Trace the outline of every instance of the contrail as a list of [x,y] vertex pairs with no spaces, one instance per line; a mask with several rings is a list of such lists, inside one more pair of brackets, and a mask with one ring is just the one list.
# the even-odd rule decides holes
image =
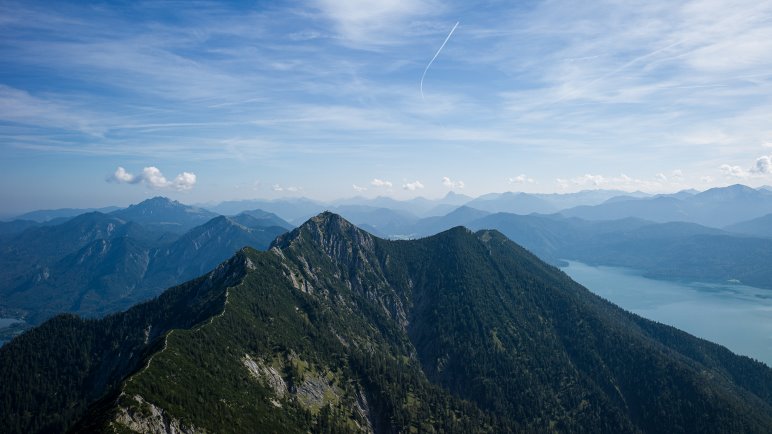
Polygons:
[[426,67],[422,75],[420,82],[420,91],[422,99],[424,99],[423,88],[423,82],[428,70],[432,64],[446,44],[453,33],[456,29],[460,22],[457,21],[447,36],[444,41]]

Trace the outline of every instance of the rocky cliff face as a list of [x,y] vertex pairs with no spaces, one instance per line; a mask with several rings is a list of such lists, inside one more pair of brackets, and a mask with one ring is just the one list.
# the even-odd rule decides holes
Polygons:
[[152,404],[146,402],[141,396],[135,395],[133,398],[137,406],[130,409],[122,407],[118,409],[118,413],[113,422],[108,426],[112,429],[119,429],[121,427],[132,432],[151,434],[202,434],[208,431],[199,429],[192,426],[187,426],[178,419],[171,416],[164,410]]
[[286,259],[297,282],[302,281],[305,289],[310,291],[343,285],[349,289],[357,292],[378,305],[383,312],[400,324],[403,328],[407,326],[407,307],[410,295],[401,288],[395,288],[389,280],[384,269],[388,264],[390,259],[387,252],[383,249],[384,241],[358,228],[335,213],[325,212],[313,218],[298,228],[277,238],[272,245],[272,251]]

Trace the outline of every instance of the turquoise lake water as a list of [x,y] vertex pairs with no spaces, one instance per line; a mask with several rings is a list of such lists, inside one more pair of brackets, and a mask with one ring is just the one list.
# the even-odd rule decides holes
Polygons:
[[21,321],[16,319],[10,318],[0,318],[0,328],[4,328]]
[[721,344],[736,353],[749,356],[772,366],[772,290],[756,288],[737,284],[712,284],[696,282],[676,282],[651,279],[642,276],[640,271],[618,267],[594,266],[568,260],[569,265],[561,269],[575,280],[597,294],[623,308],[646,318],[673,326],[699,337]]

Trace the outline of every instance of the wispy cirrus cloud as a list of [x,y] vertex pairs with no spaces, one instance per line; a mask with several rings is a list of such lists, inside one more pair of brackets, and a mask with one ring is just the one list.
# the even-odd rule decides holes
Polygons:
[[420,23],[414,22],[427,16],[436,14],[441,9],[441,5],[437,2],[425,0],[385,0],[377,2],[365,2],[354,0],[319,0],[314,3],[325,18],[331,21],[336,34],[344,43],[363,48],[376,48],[383,45],[393,45],[406,40],[405,34],[415,33]]
[[[543,180],[560,178],[572,189],[614,186],[635,189],[681,188],[710,176],[711,183],[728,181],[718,166],[738,166],[749,182],[761,181],[765,162],[754,163],[772,137],[768,114],[772,111],[772,2],[692,0],[682,2],[634,1],[492,3],[485,8],[472,8],[461,2],[390,0],[373,4],[354,1],[319,0],[307,5],[275,1],[269,8],[253,3],[199,3],[169,9],[150,2],[95,8],[73,3],[4,2],[0,10],[0,149],[15,159],[0,161],[0,172],[23,174],[16,163],[40,164],[41,159],[69,158],[81,171],[87,156],[98,176],[118,161],[153,161],[160,167],[205,161],[246,183],[259,171],[261,179],[284,179],[282,174],[296,169],[303,194],[347,194],[350,185],[404,198],[419,190],[426,195],[441,195],[449,186],[435,181],[421,189],[407,179],[414,174],[441,180],[447,169],[463,175],[468,194],[491,192],[505,179],[524,171]],[[431,98],[422,101],[418,82],[429,60],[457,21],[462,23],[431,67]],[[559,187],[553,182],[531,182],[517,175],[509,182],[528,192]],[[386,185],[360,184],[376,172],[404,182]],[[690,176],[676,177],[670,167],[682,167]],[[478,163],[469,168],[458,165],[473,158]],[[637,174],[629,179],[602,173]],[[581,178],[582,172],[603,178]],[[201,175],[208,183],[220,178]]]
[[0,121],[15,123],[39,131],[43,129],[53,129],[77,131],[89,136],[102,136],[106,130],[107,118],[103,115],[99,115],[81,106],[84,104],[73,101],[67,101],[64,96],[35,96],[25,90],[12,87],[0,83]]
[[[605,131],[610,144],[624,142],[635,147],[649,146],[645,142],[667,142],[673,151],[691,146],[671,133],[680,131],[687,135],[691,126],[724,130],[725,140],[709,142],[713,148],[734,152],[748,152],[737,145],[755,142],[769,130],[755,113],[759,110],[768,112],[772,102],[766,88],[770,81],[770,58],[761,54],[770,51],[770,2],[733,2],[688,1],[679,3],[647,2],[633,7],[611,2],[587,3],[570,8],[559,8],[557,3],[543,4],[528,13],[510,16],[521,29],[506,35],[478,36],[485,40],[507,39],[513,42],[536,36],[536,46],[517,45],[515,56],[501,44],[487,52],[490,66],[496,68],[506,65],[522,79],[533,84],[526,88],[501,92],[507,110],[536,125],[550,125],[555,130],[594,139],[589,142],[595,147],[604,139],[587,134],[594,129]],[[567,25],[556,27],[549,24],[566,21]],[[545,56],[533,57],[536,50]]]

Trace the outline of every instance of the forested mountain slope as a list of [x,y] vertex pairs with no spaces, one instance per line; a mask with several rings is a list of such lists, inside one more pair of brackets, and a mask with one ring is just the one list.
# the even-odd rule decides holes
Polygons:
[[[767,366],[677,330],[632,315],[594,295],[497,232],[455,228],[432,237],[408,241],[384,241],[362,231],[336,215],[325,212],[278,239],[267,253],[246,249],[214,273],[184,286],[212,303],[200,303],[201,308],[155,301],[99,322],[72,319],[69,328],[56,327],[56,319],[0,349],[0,365],[14,373],[0,388],[4,432],[40,432],[61,408],[75,409],[61,422],[76,431],[139,432],[411,432],[769,432],[772,428],[772,371]],[[100,401],[95,400],[101,389],[92,387],[64,401],[58,398],[43,406],[36,402],[50,390],[79,389],[66,367],[44,374],[56,352],[78,355],[76,366],[89,366],[87,372],[110,372]],[[91,329],[108,329],[109,321],[132,324],[127,340],[135,342],[149,324],[161,334],[130,347],[139,356],[129,369],[116,371],[109,355],[130,350],[109,339],[97,344],[74,336],[89,335]],[[155,321],[171,324],[169,318],[186,318],[181,326],[157,327]],[[158,299],[168,298],[184,289],[176,288]],[[45,343],[49,332],[60,346]],[[21,360],[33,360],[19,370]],[[129,373],[120,383],[112,380]]]

